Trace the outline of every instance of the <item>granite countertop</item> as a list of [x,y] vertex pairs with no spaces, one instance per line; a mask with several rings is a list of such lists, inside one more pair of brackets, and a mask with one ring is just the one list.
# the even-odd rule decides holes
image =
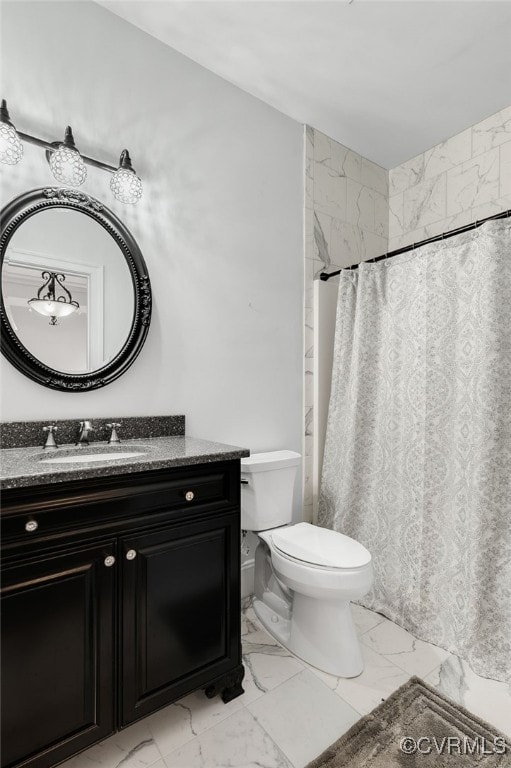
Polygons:
[[[250,454],[249,450],[238,447],[185,436],[164,437],[123,440],[118,447],[98,442],[79,448],[72,445],[64,445],[55,450],[44,450],[40,447],[21,447],[0,450],[0,489],[7,489],[32,486],[106,476],[119,475],[137,472],[242,458]],[[81,454],[107,453],[111,454],[137,452],[139,455],[113,460],[100,460],[76,463],[46,463],[46,460]]]

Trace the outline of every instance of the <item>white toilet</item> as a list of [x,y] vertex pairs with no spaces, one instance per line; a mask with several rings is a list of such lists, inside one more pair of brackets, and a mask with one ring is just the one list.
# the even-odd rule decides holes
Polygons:
[[349,603],[364,596],[372,586],[373,576],[371,556],[367,549],[353,539],[340,533],[306,523],[291,524],[294,481],[301,457],[292,450],[255,454],[241,461],[242,494],[241,505],[241,529],[258,533],[260,541],[255,554],[255,587],[254,610],[266,629],[283,645],[296,655],[321,670],[340,677],[355,677],[363,671],[363,662]]

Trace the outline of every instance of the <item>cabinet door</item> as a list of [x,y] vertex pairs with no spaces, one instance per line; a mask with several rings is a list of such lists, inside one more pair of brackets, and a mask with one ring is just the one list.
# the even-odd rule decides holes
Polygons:
[[1,596],[2,625],[1,630],[2,710],[2,766],[24,765],[33,768],[47,768],[106,736],[114,730],[114,687],[113,672],[115,616],[114,601],[115,567],[105,566],[105,558],[114,554],[114,544],[109,542],[51,557],[28,560],[3,568]]
[[125,725],[141,717],[226,673],[240,664],[239,521],[239,515],[233,511],[210,520],[165,528],[139,537],[127,538],[121,542],[123,606],[122,627],[122,657],[121,678],[123,685],[121,722]]

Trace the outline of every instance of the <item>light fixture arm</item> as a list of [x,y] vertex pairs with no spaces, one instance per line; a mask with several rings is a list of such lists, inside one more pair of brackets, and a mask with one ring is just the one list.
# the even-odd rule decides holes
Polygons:
[[[20,131],[18,130],[17,132],[20,139],[27,142],[43,148],[48,152],[52,152],[56,147],[62,144],[62,142],[50,142]],[[114,173],[117,169],[117,167],[102,162],[90,157],[84,155],[80,153],[82,159],[86,164]]]

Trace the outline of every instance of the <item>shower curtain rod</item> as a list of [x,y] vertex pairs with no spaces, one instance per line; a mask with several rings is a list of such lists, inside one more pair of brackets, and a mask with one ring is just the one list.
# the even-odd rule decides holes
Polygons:
[[[511,209],[485,218],[461,227],[427,239],[420,241],[408,246],[400,248],[361,263],[372,263],[387,259],[400,254],[413,250],[418,247],[437,241],[446,239],[453,236],[475,228],[491,220],[495,220],[511,216]],[[338,275],[345,270],[353,270],[358,268],[360,264],[355,264],[329,273],[325,272],[321,272],[319,276],[322,281],[326,281],[330,278]]]

